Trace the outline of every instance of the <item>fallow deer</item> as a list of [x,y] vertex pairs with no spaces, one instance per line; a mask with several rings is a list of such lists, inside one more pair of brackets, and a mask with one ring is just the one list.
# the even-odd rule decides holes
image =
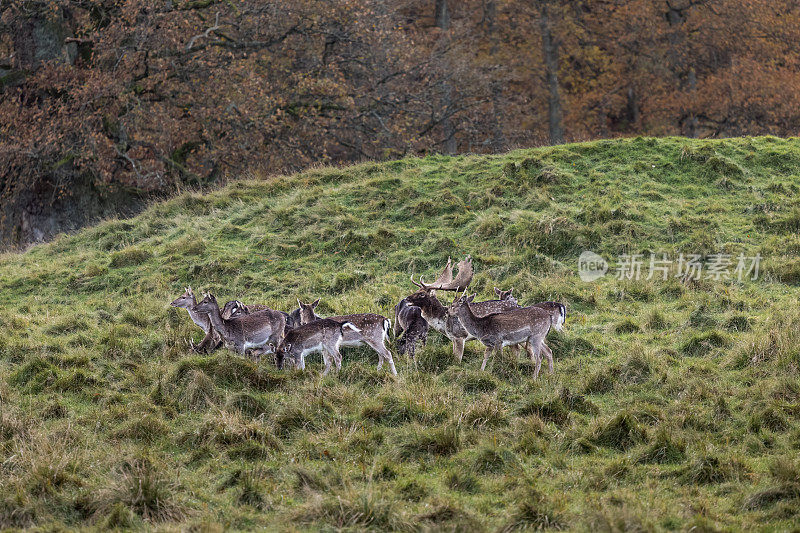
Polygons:
[[[222,316],[216,298],[209,293],[192,309],[197,313],[207,313],[212,325],[219,333],[226,344],[234,349],[238,354],[243,355],[250,349],[262,348],[270,344],[277,345],[283,335],[285,327],[285,316],[280,312],[268,309],[226,320]],[[253,354],[258,356],[266,351],[262,350]]]
[[[256,304],[246,305],[238,300],[227,301],[223,308],[221,316],[225,319],[229,319],[265,310],[270,309],[267,305]],[[291,329],[300,325],[300,311],[299,307],[290,313],[282,311],[277,311],[284,315],[286,320],[286,328]]]
[[[390,371],[393,375],[397,373],[391,352],[385,346],[390,326],[390,322],[387,318],[377,314],[369,313],[356,314],[327,317],[339,322],[351,322],[358,330],[345,329],[341,346],[350,347],[362,346],[366,345],[371,348],[379,355],[378,370],[382,368],[384,362],[388,363]],[[310,304],[306,304],[298,300],[300,306],[301,324],[305,325],[322,318],[317,315],[314,310],[321,301],[318,299]]]
[[494,292],[499,300],[504,300],[513,301],[513,303],[517,303],[516,297],[512,296],[513,288],[508,290],[504,290],[494,287]]
[[285,358],[290,357],[298,369],[305,370],[305,355],[316,352],[322,352],[324,364],[323,375],[327,375],[330,370],[332,360],[338,371],[341,367],[342,358],[339,349],[343,342],[343,338],[346,331],[360,333],[359,329],[349,321],[341,322],[330,319],[319,319],[288,331],[275,349],[277,368],[282,370]]
[[[446,336],[452,342],[454,355],[459,362],[463,359],[464,345],[466,341],[474,339],[455,316],[448,315],[447,308],[438,299],[435,294],[435,290],[456,291],[465,289],[470,283],[474,274],[471,260],[468,255],[463,261],[458,263],[458,275],[454,278],[452,274],[452,260],[448,259],[447,263],[437,279],[431,284],[425,284],[421,277],[418,283],[411,278],[412,283],[419,287],[418,291],[406,298],[410,304],[420,307],[423,317],[432,328]],[[516,300],[511,299],[491,300],[473,304],[473,311],[480,316],[517,308]]]
[[448,309],[448,314],[457,317],[466,330],[486,346],[481,370],[485,370],[486,365],[491,354],[496,351],[498,352],[505,346],[524,344],[526,349],[535,365],[534,380],[538,377],[541,365],[542,346],[544,339],[555,321],[550,312],[538,307],[531,307],[519,308],[499,313],[493,313],[483,317],[476,315],[470,307],[475,295],[469,297],[465,295],[455,300]]
[[[417,306],[411,304],[406,297],[395,306],[395,317],[394,330],[398,352],[401,354],[408,353],[416,365],[416,347],[419,342],[423,348],[426,344],[429,325],[422,315],[422,310]],[[401,330],[398,338],[397,329]]]
[[190,339],[191,346],[194,351],[202,353],[203,351],[211,352],[217,349],[222,343],[219,333],[215,331],[207,314],[195,312],[193,308],[197,303],[191,287],[186,287],[185,292],[179,297],[169,304],[174,307],[186,309],[192,321],[204,331],[205,336],[199,345],[195,345]]

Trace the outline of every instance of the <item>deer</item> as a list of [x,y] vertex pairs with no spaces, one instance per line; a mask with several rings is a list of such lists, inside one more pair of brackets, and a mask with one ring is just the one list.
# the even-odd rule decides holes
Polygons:
[[[372,348],[380,358],[376,369],[380,370],[386,361],[392,374],[397,376],[397,373],[391,352],[386,348],[385,344],[390,326],[390,322],[386,317],[371,313],[361,313],[328,317],[336,321],[352,323],[359,330],[346,329],[343,334],[342,346],[348,347],[365,346]],[[306,325],[322,318],[317,315],[314,310],[319,304],[320,298],[309,304],[304,303],[298,300],[300,307],[301,324]]]
[[512,294],[513,290],[513,286],[510,290],[504,290],[494,287],[494,292],[498,299],[501,300],[510,301],[514,303],[518,303],[516,299]]
[[[458,273],[454,279],[452,272],[452,261],[450,257],[436,280],[430,284],[425,284],[421,276],[418,283],[411,275],[411,282],[420,289],[406,298],[409,303],[420,308],[423,317],[428,323],[430,327],[444,335],[452,342],[454,355],[459,362],[463,360],[464,345],[466,341],[474,339],[455,316],[448,315],[446,306],[439,301],[435,294],[435,290],[452,291],[465,290],[470,284],[474,274],[470,255],[457,264]],[[475,313],[481,315],[513,309],[518,307],[516,300],[504,299],[474,303],[473,308]]]
[[286,334],[279,342],[277,348],[272,347],[276,354],[276,364],[278,369],[282,369],[285,358],[289,357],[300,370],[305,370],[305,356],[315,352],[322,352],[324,364],[323,376],[329,373],[332,359],[337,371],[340,370],[342,357],[339,350],[347,330],[358,334],[361,330],[349,321],[342,322],[331,319],[318,319],[290,330]]
[[[397,347],[400,354],[408,353],[416,366],[416,347],[419,342],[423,348],[426,344],[429,325],[422,315],[422,310],[417,306],[411,304],[406,297],[395,306],[395,321],[393,327],[393,332],[397,340]],[[397,328],[402,336],[398,338]]]
[[199,345],[194,345],[194,342],[190,339],[191,348],[195,351],[199,353],[205,352],[209,353],[214,351],[222,344],[222,340],[219,334],[213,327],[207,314],[195,312],[193,309],[197,302],[190,286],[185,288],[185,292],[170,304],[173,307],[186,309],[192,321],[204,331],[205,336]]
[[[270,309],[267,305],[256,304],[246,305],[238,300],[232,300],[225,303],[222,312],[223,319],[229,319],[265,310]],[[277,311],[284,315],[286,320],[286,328],[291,329],[300,325],[300,311],[299,307],[290,313],[282,311]]]
[[[470,334],[482,342],[486,348],[481,370],[485,370],[486,365],[492,353],[501,351],[502,347],[523,344],[535,366],[533,378],[537,379],[541,366],[544,340],[551,327],[558,323],[551,312],[536,306],[518,308],[498,313],[494,313],[481,317],[474,313],[470,305],[474,299],[474,294],[468,297],[464,294],[449,306],[447,315],[456,316]],[[550,370],[552,374],[552,356],[549,356]]]
[[[217,301],[213,294],[207,293],[201,301],[192,308],[194,312],[207,314],[213,327],[217,330],[226,344],[234,349],[239,355],[244,355],[248,349],[263,348],[271,344],[277,345],[284,333],[285,325],[285,316],[280,312],[268,309],[230,319],[223,319]],[[257,363],[260,359],[260,355],[267,352],[263,349],[253,353],[253,358]]]

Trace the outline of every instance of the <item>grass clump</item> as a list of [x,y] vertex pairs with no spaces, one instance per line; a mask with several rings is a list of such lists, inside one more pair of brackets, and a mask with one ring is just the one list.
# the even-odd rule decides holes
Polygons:
[[426,455],[439,456],[448,456],[457,452],[460,448],[462,444],[462,431],[460,425],[449,424],[444,426],[427,429],[419,429],[408,434],[398,447],[398,453],[401,458],[406,458],[417,457]]
[[124,517],[126,509],[148,522],[154,523],[179,520],[186,516],[188,509],[178,498],[180,487],[178,483],[165,476],[165,472],[170,471],[161,465],[155,465],[150,458],[141,457],[123,463],[112,472],[109,485],[96,492],[92,506],[97,516],[106,516],[109,520],[112,515]]
[[686,454],[686,443],[682,440],[672,436],[666,429],[661,429],[656,434],[649,446],[638,458],[636,462],[643,463],[669,464],[682,462],[685,458]]
[[699,357],[705,356],[714,349],[726,346],[728,341],[722,334],[715,330],[711,330],[706,332],[692,336],[682,343],[679,350],[686,356]]
[[589,437],[589,440],[596,445],[619,450],[624,451],[645,441],[646,437],[646,433],[632,414],[626,411],[622,411],[607,421],[599,423]]
[[501,526],[500,531],[504,533],[508,532],[530,530],[559,530],[567,528],[567,524],[558,505],[538,490],[531,488],[520,498],[521,501],[512,509],[506,522]]
[[301,524],[309,524],[322,523],[338,528],[352,528],[391,531],[410,531],[414,529],[411,523],[399,512],[395,503],[378,495],[373,491],[366,492],[350,492],[337,496],[314,496],[309,503],[293,514],[293,520]]
[[139,265],[151,258],[153,254],[149,251],[135,246],[132,246],[111,254],[109,266],[116,268]]

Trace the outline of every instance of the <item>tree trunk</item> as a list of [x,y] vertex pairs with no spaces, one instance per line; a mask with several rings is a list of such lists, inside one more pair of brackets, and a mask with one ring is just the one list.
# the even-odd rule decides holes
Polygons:
[[[501,123],[500,112],[500,101],[502,97],[502,86],[494,71],[489,73],[492,78],[490,82],[490,93],[492,110],[491,113],[491,137],[488,141],[493,152],[500,152],[505,150],[507,142]],[[490,44],[489,53],[492,65],[495,63],[494,58],[498,48],[498,40],[496,34],[496,4],[495,0],[489,0],[484,7],[484,19],[486,23],[486,31]],[[496,69],[493,65],[492,70]]]
[[[449,115],[453,102],[453,91],[449,81],[445,80],[443,89],[444,95],[442,103],[443,109],[445,116],[442,121],[442,126],[443,138],[442,143],[444,154],[452,155],[457,153],[457,141],[455,136],[456,131]],[[448,30],[450,26],[450,16],[448,8],[447,0],[435,0],[435,25],[439,28],[444,31]]]
[[450,17],[447,0],[435,0],[435,26],[443,30],[448,30],[450,26]]
[[550,144],[560,144],[564,142],[563,120],[558,81],[558,44],[552,34],[550,19],[549,6],[547,2],[542,2],[540,9],[540,25],[542,36],[542,44],[546,74],[546,80],[548,91],[548,114]]

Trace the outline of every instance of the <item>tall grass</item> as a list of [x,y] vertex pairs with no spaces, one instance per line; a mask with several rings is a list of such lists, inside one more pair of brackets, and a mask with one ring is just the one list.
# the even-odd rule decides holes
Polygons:
[[[424,157],[237,182],[209,194],[189,193],[153,206],[133,220],[111,220],[0,261],[0,528],[355,530],[703,530],[793,529],[800,504],[795,455],[800,443],[800,320],[797,309],[798,201],[794,195],[800,142],[773,138],[705,140],[635,138],[523,150],[495,156]],[[472,254],[476,270],[472,286],[481,298],[493,298],[493,287],[511,288],[523,304],[559,299],[568,309],[565,331],[547,336],[555,357],[555,372],[532,380],[533,364],[506,352],[481,372],[482,348],[469,342],[462,363],[453,360],[450,342],[433,332],[416,365],[397,357],[398,378],[378,369],[372,350],[345,348],[342,371],[321,377],[321,357],[310,356],[307,371],[277,371],[267,357],[259,366],[226,350],[199,356],[188,349],[203,336],[184,311],[167,306],[186,287],[289,311],[301,300],[321,298],[319,313],[375,312],[390,316],[394,303],[411,292],[410,274],[433,276],[447,259]],[[742,253],[764,256],[762,280],[617,280],[613,274],[589,284],[577,277],[577,256],[587,248],[614,261],[619,254]]]

